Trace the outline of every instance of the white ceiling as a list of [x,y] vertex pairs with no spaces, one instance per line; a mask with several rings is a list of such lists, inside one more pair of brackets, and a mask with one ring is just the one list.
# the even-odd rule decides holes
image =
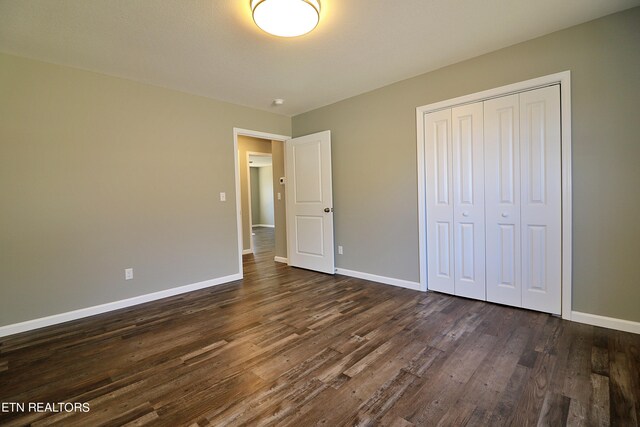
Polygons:
[[[640,0],[322,0],[321,22],[314,32],[298,38],[284,39],[266,35],[253,24],[247,0],[0,0],[0,51],[126,78],[288,115],[294,115],[453,63],[625,9],[640,5]],[[284,106],[272,106],[273,98],[285,98]]]

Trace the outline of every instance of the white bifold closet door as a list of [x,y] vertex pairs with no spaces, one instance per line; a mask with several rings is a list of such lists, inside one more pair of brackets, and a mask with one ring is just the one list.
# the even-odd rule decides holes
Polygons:
[[454,291],[455,295],[484,300],[486,295],[485,276],[485,230],[484,185],[483,122],[483,108],[481,102],[453,108],[451,111],[452,117],[453,186],[454,266]]
[[520,98],[521,208],[522,287],[522,307],[557,314],[561,313],[562,242],[561,233],[561,134],[560,111],[560,89],[557,85],[521,93]]
[[428,289],[557,314],[561,312],[561,169],[560,93],[557,85],[426,114],[425,119],[425,152],[427,211],[427,249]]
[[487,300],[508,305],[518,306],[522,305],[520,198],[520,131],[519,94],[484,101],[485,132],[486,141],[485,150],[485,177],[486,225],[486,262]]
[[483,119],[482,102],[431,113],[425,116],[427,191],[427,208],[429,215],[427,229],[428,273],[429,289],[479,299],[485,299],[485,250],[483,130]]
[[559,86],[552,86],[490,100],[484,102],[485,127],[485,178],[487,269],[487,300],[557,314],[561,312],[561,166],[560,99]]
[[425,160],[427,195],[426,203],[428,212],[427,231],[427,261],[429,289],[454,294],[453,202],[451,124],[451,108],[425,115]]

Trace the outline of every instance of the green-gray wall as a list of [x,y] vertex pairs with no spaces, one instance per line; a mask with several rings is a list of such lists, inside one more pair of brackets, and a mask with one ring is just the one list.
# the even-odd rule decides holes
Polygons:
[[640,322],[640,223],[637,218],[640,208],[640,119],[640,8],[634,8],[409,79],[294,117],[292,123],[294,137],[328,129],[332,131],[332,150],[336,245],[344,245],[344,255],[337,255],[337,267],[412,281],[419,280],[415,107],[566,70],[572,72],[573,192],[573,310]]
[[[275,242],[275,256],[281,258],[287,258],[286,212],[285,186],[279,182],[280,178],[285,176],[284,167],[284,142],[280,141],[272,141],[272,156],[273,178],[274,206]],[[280,193],[280,199],[276,196]]]
[[[0,53],[0,278],[0,326],[222,277],[239,273],[234,169],[233,126],[278,134],[290,134],[291,119],[283,116],[117,78],[21,58]],[[134,267],[134,280],[124,281],[124,268]],[[227,202],[219,202],[219,192],[226,192]]]

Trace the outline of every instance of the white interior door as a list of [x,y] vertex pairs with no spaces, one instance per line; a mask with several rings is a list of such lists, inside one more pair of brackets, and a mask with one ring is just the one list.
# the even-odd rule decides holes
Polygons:
[[286,141],[285,173],[287,180],[285,185],[287,208],[287,232],[289,265],[331,274],[335,274],[334,257],[334,240],[331,156],[331,142],[330,131],[322,132],[291,139]]
[[522,306],[520,231],[520,131],[519,94],[484,101],[485,136],[485,190],[486,234],[486,262],[487,301],[516,306]]
[[485,273],[485,223],[484,200],[484,163],[483,140],[483,107],[481,102],[453,108],[451,112],[452,129],[453,179],[454,248],[454,267],[455,295],[485,300],[486,296]]
[[522,307],[557,314],[561,313],[562,243],[561,216],[561,140],[560,117],[560,89],[557,85],[521,93],[520,97],[521,215],[522,269]]
[[429,113],[424,116],[425,142],[426,193],[427,217],[427,264],[428,286],[430,290],[454,294],[454,280],[453,203],[452,166],[451,109]]

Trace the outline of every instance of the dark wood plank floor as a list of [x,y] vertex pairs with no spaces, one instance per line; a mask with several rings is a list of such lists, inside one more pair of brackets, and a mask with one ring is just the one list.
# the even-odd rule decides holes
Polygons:
[[245,280],[0,340],[0,402],[89,402],[89,413],[0,413],[0,425],[63,425],[68,426],[129,425],[273,425],[296,426],[385,425],[389,426],[482,425],[603,425],[636,426],[640,417],[640,336],[568,322],[548,315],[434,293],[422,293],[340,276],[328,276],[273,263],[272,229],[260,229],[256,231],[256,254],[244,257]]

